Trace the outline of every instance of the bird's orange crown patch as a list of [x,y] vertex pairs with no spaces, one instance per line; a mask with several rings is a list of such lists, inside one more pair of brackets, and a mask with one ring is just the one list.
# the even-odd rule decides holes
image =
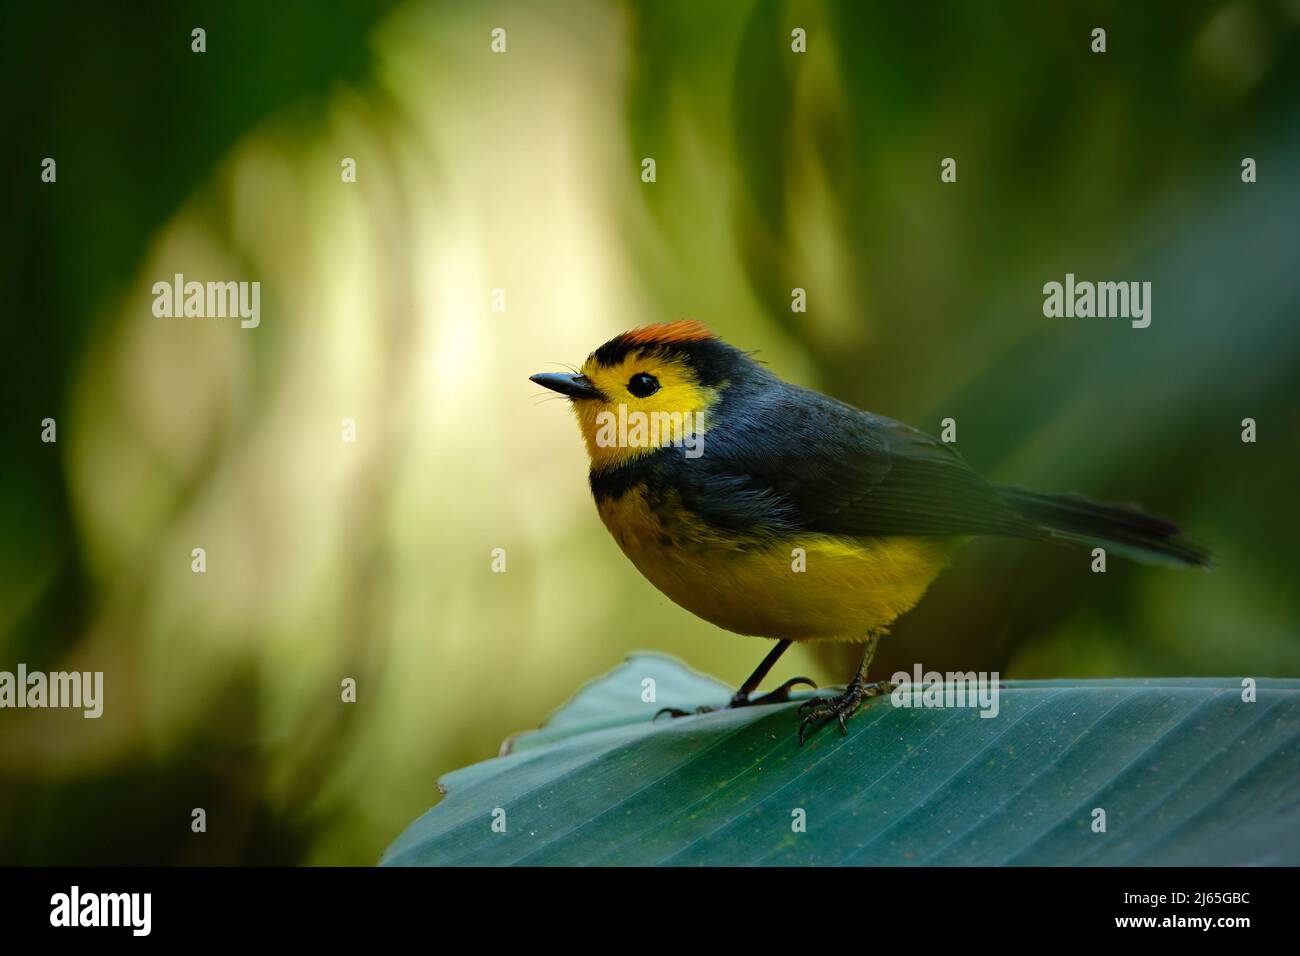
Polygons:
[[670,322],[644,326],[625,333],[618,337],[628,346],[646,346],[663,345],[711,339],[716,337],[712,331],[699,320],[678,320]]
[[691,354],[693,364],[699,364],[702,359],[702,353],[712,349],[726,349],[724,344],[704,323],[693,320],[680,320],[672,322],[646,326],[631,330],[613,338],[594,351],[589,358],[601,366],[611,367],[620,363],[630,354],[635,352]]

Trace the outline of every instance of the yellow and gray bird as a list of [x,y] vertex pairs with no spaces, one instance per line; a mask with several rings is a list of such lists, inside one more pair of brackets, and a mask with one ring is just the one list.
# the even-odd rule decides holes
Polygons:
[[776,645],[730,700],[730,707],[783,702],[794,686],[813,682],[796,676],[765,696],[751,696],[791,642],[834,641],[863,643],[862,662],[841,696],[806,701],[798,736],[834,719],[842,729],[864,698],[889,691],[889,684],[867,682],[867,672],[879,639],[893,621],[916,604],[960,544],[979,534],[1099,546],[1141,560],[1206,566],[1210,556],[1169,523],[1127,506],[1101,504],[1073,494],[1043,494],[988,482],[978,475],[952,446],[906,425],[783,381],[748,354],[723,342],[699,322],[679,321],[627,331],[593,351],[578,374],[534,374],[530,380],[570,398],[590,457],[590,484],[600,517],[627,557],[652,584],[680,606],[725,630],[776,640]]

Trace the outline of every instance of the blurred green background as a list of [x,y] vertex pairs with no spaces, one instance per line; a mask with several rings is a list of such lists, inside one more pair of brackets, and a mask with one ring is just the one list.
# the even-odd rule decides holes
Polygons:
[[[933,432],[952,416],[965,457],[992,479],[1143,504],[1215,547],[1218,568],[1202,574],[1112,562],[1106,575],[1089,573],[1087,552],[1001,541],[976,541],[881,647],[877,667],[982,668],[1014,677],[1185,675],[1300,676],[1296,485],[1300,458],[1300,1],[1054,4],[790,2],[298,3],[6,5],[2,35],[5,78],[4,467],[0,477],[0,669],[104,670],[105,714],[0,710],[0,863],[372,863],[404,825],[435,801],[438,775],[486,757],[635,648],[659,649],[737,684],[768,648],[695,620],[644,583],[602,529],[588,496],[582,442],[563,403],[542,401],[527,375],[574,362],[624,328],[674,318],[697,317],[789,378]],[[1153,282],[1153,324],[1043,318],[1041,287],[1064,276]],[[151,284],[178,271],[195,280],[260,280],[262,324],[153,317]],[[774,674],[843,682],[850,664],[793,650]],[[939,162],[957,158],[958,183],[940,183]],[[58,183],[39,182],[43,157],[57,158]],[[358,182],[340,183],[341,158],[357,159]],[[58,444],[39,441],[44,417],[57,418]],[[1242,418],[1258,420],[1259,442],[1240,442]],[[808,313],[790,312],[792,288],[807,289]],[[207,29],[207,53],[190,52],[192,27]],[[207,549],[207,574],[190,572],[193,547]],[[1258,161],[1259,183],[1240,182],[1245,156]],[[1107,28],[1107,53],[1089,52],[1095,26]],[[208,833],[190,832],[193,807],[207,810]],[[507,29],[507,53],[490,52],[492,28]],[[342,678],[357,679],[357,703],[340,702]],[[790,52],[793,28],[807,30],[807,54]],[[491,549],[506,549],[507,573],[491,573]],[[357,420],[356,444],[340,441],[341,419]],[[491,312],[491,289],[506,289],[507,312]],[[645,156],[657,160],[657,183],[640,181]]]

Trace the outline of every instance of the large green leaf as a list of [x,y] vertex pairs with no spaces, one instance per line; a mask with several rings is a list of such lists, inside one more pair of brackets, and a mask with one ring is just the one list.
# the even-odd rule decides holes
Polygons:
[[[583,689],[539,730],[513,738],[507,755],[454,772],[439,783],[446,799],[413,823],[385,853],[384,864],[986,864],[1300,864],[1300,681],[1259,680],[1257,701],[1244,703],[1240,679],[1197,679],[1005,682],[997,718],[985,719],[974,709],[896,708],[887,697],[874,700],[849,722],[847,737],[828,726],[799,747],[795,703],[650,722],[658,707],[724,703],[731,689],[660,655],[640,655]],[[643,680],[655,680],[657,702],[643,702]],[[1106,832],[1093,832],[1096,807],[1105,810]],[[791,826],[802,808],[807,831]],[[491,825],[502,810],[505,832]]]

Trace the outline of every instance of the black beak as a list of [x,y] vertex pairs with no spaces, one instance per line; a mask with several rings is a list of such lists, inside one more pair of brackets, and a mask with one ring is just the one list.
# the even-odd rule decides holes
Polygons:
[[539,373],[531,376],[529,380],[573,399],[605,399],[604,394],[594,387],[586,377],[580,374],[548,373]]

